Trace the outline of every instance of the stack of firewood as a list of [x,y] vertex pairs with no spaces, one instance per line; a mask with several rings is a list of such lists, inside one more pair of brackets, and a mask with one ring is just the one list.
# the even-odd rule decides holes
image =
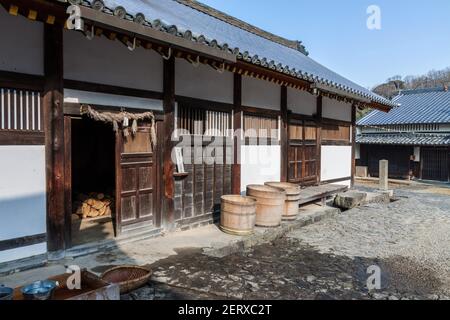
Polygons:
[[102,193],[92,193],[88,195],[82,194],[78,195],[78,199],[75,204],[76,213],[79,217],[84,219],[88,218],[92,218],[106,216],[111,216],[112,210],[113,198],[109,197]]

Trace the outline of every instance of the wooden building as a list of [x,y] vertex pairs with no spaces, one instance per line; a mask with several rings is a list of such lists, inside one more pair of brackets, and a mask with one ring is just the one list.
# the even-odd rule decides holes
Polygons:
[[446,87],[423,89],[404,91],[392,100],[400,106],[393,108],[388,114],[375,111],[369,114],[358,122],[357,149],[357,165],[367,167],[370,176],[378,177],[378,162],[383,159],[389,160],[389,175],[393,178],[418,179],[450,182],[450,93]]
[[[310,58],[301,43],[280,38],[194,1],[156,0],[90,0],[86,1],[0,0],[0,31],[2,42],[0,53],[0,263],[35,257],[54,259],[82,253],[124,239],[140,238],[211,223],[222,194],[240,194],[248,184],[273,180],[290,181],[304,186],[330,183],[351,184],[354,170],[353,162],[356,108],[371,107],[387,111],[393,104],[327,69]],[[202,139],[197,151],[184,155],[184,172],[179,172],[172,158],[174,129],[186,129],[189,137]],[[212,144],[220,140],[225,141],[221,150],[213,152],[213,161],[192,161]],[[256,154],[259,161],[251,161]]]

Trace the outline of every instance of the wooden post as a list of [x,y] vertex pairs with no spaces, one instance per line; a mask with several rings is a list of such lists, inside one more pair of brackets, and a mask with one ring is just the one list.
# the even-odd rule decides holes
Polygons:
[[71,221],[72,213],[72,162],[72,155],[71,135],[72,131],[72,120],[70,116],[64,116],[64,144],[65,174],[64,178],[65,182],[65,222],[65,244],[66,248],[71,247],[72,243],[72,225]]
[[356,158],[355,160],[356,154],[356,113],[357,109],[356,105],[352,105],[352,120],[351,118],[352,126],[352,138],[351,136],[352,142],[352,155],[351,182],[351,187],[353,188],[355,183],[356,165]]
[[316,113],[317,135],[317,185],[321,185],[321,157],[322,137],[322,129],[323,107],[323,100],[321,95],[319,95],[316,100]]
[[242,75],[235,73],[234,76],[234,107],[233,109],[234,113],[233,118],[234,128],[234,156],[232,168],[232,193],[236,195],[241,194],[241,165],[240,161],[241,147],[241,141],[242,119]]
[[163,91],[164,89],[164,131],[163,154],[163,168],[164,202],[163,211],[166,215],[162,217],[162,223],[166,228],[171,229],[174,223],[174,201],[175,191],[174,170],[175,166],[172,160],[172,151],[173,147],[172,136],[175,126],[174,122],[175,118],[175,59],[173,56],[168,60],[164,60]]
[[281,86],[281,126],[280,130],[281,130],[280,134],[281,142],[281,173],[280,178],[281,182],[288,182],[288,130],[289,126],[288,115],[288,106],[287,97],[288,91],[286,86]]
[[49,260],[59,259],[64,257],[65,244],[65,180],[64,149],[64,124],[63,101],[63,30],[62,26],[45,24],[44,31],[44,60],[45,86],[43,98],[43,105],[45,136],[47,188],[47,227]]

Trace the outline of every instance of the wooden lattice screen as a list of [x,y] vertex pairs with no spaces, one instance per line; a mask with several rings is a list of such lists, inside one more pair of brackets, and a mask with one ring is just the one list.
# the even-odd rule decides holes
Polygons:
[[230,133],[231,125],[231,114],[226,112],[217,111],[213,111],[197,108],[193,108],[186,106],[179,106],[177,115],[178,119],[177,123],[178,125],[178,129],[183,129],[188,131],[192,135],[219,136],[223,137]]
[[41,102],[41,96],[39,92],[35,92],[22,90],[5,89],[1,88],[0,91],[0,130],[21,131],[36,131],[40,132],[43,131],[43,120]]

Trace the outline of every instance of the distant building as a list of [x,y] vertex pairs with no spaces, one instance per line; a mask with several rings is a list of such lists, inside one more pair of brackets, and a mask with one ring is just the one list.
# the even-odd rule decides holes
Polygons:
[[390,177],[443,181],[450,181],[450,93],[446,87],[442,88],[423,89],[403,91],[392,101],[400,105],[387,113],[375,110],[362,119],[357,124],[357,136],[356,161],[358,166],[367,167],[369,176],[377,176],[379,160],[386,159],[390,161],[389,167]]

